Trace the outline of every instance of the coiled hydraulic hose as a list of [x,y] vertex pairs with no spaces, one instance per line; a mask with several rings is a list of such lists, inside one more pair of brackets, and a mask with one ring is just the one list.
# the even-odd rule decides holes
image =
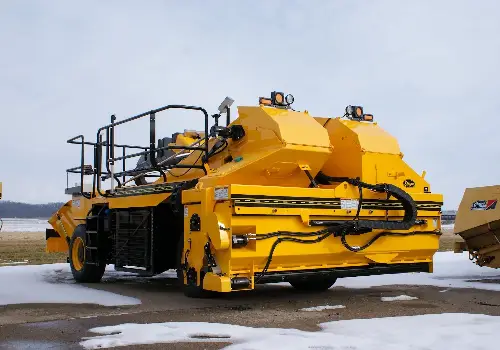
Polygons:
[[[352,185],[360,188],[360,194],[362,188],[368,189],[374,191],[374,192],[385,193],[396,198],[402,205],[405,212],[403,219],[399,221],[363,220],[357,220],[356,228],[364,228],[390,230],[407,230],[414,225],[417,217],[417,208],[414,201],[410,195],[398,187],[391,184],[378,184],[374,185],[362,182],[358,179],[347,178],[343,177],[334,177],[328,176],[320,172],[316,178],[319,184],[329,184],[333,182],[346,182]],[[362,196],[360,196],[358,207],[358,215],[362,204]]]

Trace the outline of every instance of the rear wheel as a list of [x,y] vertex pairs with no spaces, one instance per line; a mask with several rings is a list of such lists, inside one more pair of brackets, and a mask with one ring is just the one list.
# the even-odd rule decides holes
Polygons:
[[69,262],[74,279],[78,282],[83,283],[96,283],[101,281],[106,265],[103,261],[98,265],[88,264],[86,257],[86,234],[85,225],[78,225],[75,229],[70,241],[69,250]]
[[309,277],[307,278],[288,281],[296,289],[302,291],[323,291],[327,290],[335,284],[337,278],[329,277]]

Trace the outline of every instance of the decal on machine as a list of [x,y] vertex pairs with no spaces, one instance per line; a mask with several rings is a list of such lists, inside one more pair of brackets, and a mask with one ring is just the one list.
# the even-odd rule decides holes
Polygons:
[[493,200],[479,200],[472,203],[471,210],[491,210],[495,209],[497,204],[497,200],[495,199]]
[[404,179],[403,185],[408,188],[412,188],[415,187],[415,183],[414,181],[410,179],[406,179],[405,181]]

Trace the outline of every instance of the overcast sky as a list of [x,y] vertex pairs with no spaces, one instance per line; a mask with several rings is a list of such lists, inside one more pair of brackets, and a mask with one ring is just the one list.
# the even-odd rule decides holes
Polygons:
[[[445,208],[456,208],[466,187],[500,184],[500,115],[500,1],[195,1],[187,2],[161,1],[2,1],[0,5],[0,179],[4,184],[4,199],[36,203],[67,200],[65,169],[77,165],[79,158],[78,148],[65,143],[67,139],[81,133],[94,140],[97,128],[107,123],[111,114],[116,114],[119,119],[170,103],[201,105],[213,113],[227,94],[239,105],[255,105],[258,98],[278,89],[295,95],[295,108],[322,116],[340,116],[347,104],[360,104],[374,115],[379,124],[397,138],[406,160],[419,174],[425,169],[433,191],[445,194]],[[160,121],[165,136],[186,128],[202,129],[201,115],[177,117],[171,113]],[[123,142],[147,143],[147,124],[123,133]]]

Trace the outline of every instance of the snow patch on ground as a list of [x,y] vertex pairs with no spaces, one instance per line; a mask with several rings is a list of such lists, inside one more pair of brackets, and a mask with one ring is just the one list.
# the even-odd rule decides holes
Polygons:
[[[2,288],[0,288],[0,305],[35,303],[62,303],[77,304],[88,303],[106,306],[135,305],[142,303],[138,299],[119,295],[114,293],[89,288],[75,283],[68,264],[59,264],[16,266],[6,266],[0,267],[0,279]],[[113,271],[109,271],[111,277],[117,274]]]
[[20,265],[27,264],[28,262],[28,260],[25,260],[20,262],[12,261],[4,262],[0,263],[0,265]]
[[399,285],[423,285],[447,288],[472,288],[488,290],[500,291],[500,283],[494,283],[495,280],[500,280],[500,269],[496,269],[485,267],[480,267],[469,260],[468,253],[439,252],[434,255],[434,273],[412,273],[388,275],[351,277],[338,279],[332,289],[339,286],[349,288],[368,288],[376,286]]
[[3,222],[2,232],[45,232],[46,228],[50,228],[51,227],[47,220],[41,219],[29,219],[21,218],[23,219],[13,218],[2,218]]
[[300,309],[300,311],[319,311],[328,310],[345,308],[345,306],[343,305],[326,305],[322,306],[318,306],[305,308]]
[[320,324],[322,330],[318,332],[310,332],[293,329],[267,328],[256,328],[225,324],[197,322],[173,322],[150,324],[126,324],[95,328],[89,331],[100,335],[93,337],[87,337],[79,344],[88,349],[93,349],[146,344],[186,342],[227,342],[233,344],[224,348],[228,350],[237,350],[282,348],[285,343],[287,350],[303,349],[356,350],[419,350],[452,348],[456,350],[484,349],[489,348],[497,341],[497,334],[500,327],[500,317],[483,315],[453,313],[410,316],[336,321]]
[[406,295],[399,295],[401,296],[389,297],[381,297],[381,300],[384,301],[406,301],[419,299],[416,297],[414,297]]

